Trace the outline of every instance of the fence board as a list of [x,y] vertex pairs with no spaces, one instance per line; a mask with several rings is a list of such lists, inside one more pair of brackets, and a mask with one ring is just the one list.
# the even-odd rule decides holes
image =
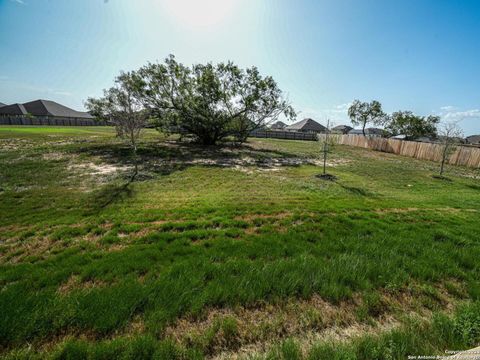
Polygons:
[[[389,139],[374,137],[369,138],[361,135],[333,135],[332,138],[339,144],[359,147],[406,156],[424,160],[437,161],[441,161],[443,148],[442,144],[416,142],[394,139]],[[480,148],[468,146],[458,146],[448,160],[450,164],[476,168],[480,168]]]

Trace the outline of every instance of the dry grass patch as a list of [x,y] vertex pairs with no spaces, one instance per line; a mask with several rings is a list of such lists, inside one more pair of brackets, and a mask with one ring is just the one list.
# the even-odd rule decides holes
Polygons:
[[68,280],[59,286],[56,292],[61,295],[67,295],[73,291],[78,290],[86,290],[95,288],[104,287],[108,285],[106,282],[98,280],[94,280],[82,281],[79,275],[71,275]]
[[266,219],[281,220],[292,216],[294,214],[291,212],[279,212],[281,213],[267,214],[248,214],[236,216],[234,219],[249,222],[251,222],[257,219]]
[[432,294],[425,294],[425,289],[417,287],[394,293],[383,291],[374,299],[357,294],[351,300],[333,304],[316,295],[307,300],[293,300],[277,304],[260,304],[255,307],[238,307],[231,309],[212,309],[206,312],[200,318],[184,317],[165,330],[165,337],[173,339],[183,346],[199,348],[210,356],[219,359],[242,358],[242,355],[265,352],[271,346],[287,338],[296,338],[303,348],[307,349],[320,340],[344,341],[354,337],[385,332],[401,325],[402,320],[406,315],[428,320],[432,310],[425,300],[426,296],[445,312],[452,312],[456,301],[442,285],[433,290],[435,294],[432,301]]

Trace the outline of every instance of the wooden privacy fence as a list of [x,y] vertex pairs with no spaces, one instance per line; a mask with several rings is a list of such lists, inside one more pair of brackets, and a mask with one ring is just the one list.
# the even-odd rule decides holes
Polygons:
[[31,125],[54,126],[104,126],[109,125],[103,121],[98,121],[86,119],[76,118],[66,118],[54,117],[44,118],[34,117],[12,116],[0,116],[0,125]]
[[[394,139],[389,139],[377,137],[369,137],[358,135],[330,135],[335,142],[339,144],[365,148],[369,149],[411,157],[419,159],[434,161],[441,161],[443,148],[442,144],[409,141]],[[449,163],[453,165],[468,166],[466,167],[480,168],[480,148],[471,146],[457,146],[456,150],[449,158]]]
[[263,130],[255,130],[250,133],[250,137],[265,138],[274,138],[281,139],[298,140],[317,141],[317,133],[309,133],[290,131]]

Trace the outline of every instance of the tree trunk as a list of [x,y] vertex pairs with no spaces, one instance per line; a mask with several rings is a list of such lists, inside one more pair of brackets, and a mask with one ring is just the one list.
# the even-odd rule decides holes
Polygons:
[[365,123],[364,121],[362,129],[363,136],[366,136],[365,129],[366,125],[366,121]]
[[202,144],[206,146],[215,145],[216,143],[216,139],[215,141],[214,137],[208,136],[203,136],[201,140]]
[[325,135],[324,145],[324,149],[323,174],[326,175],[326,170],[327,154],[328,150],[329,138],[330,120],[328,119],[327,123],[327,127]]
[[448,152],[448,144],[446,144],[444,148],[443,154],[442,155],[442,159],[440,171],[440,176],[443,176],[444,171],[444,167],[446,160]]
[[323,168],[323,175],[327,174],[326,173],[326,169],[327,153],[327,143],[325,140],[324,145],[324,151]]
[[131,177],[129,182],[133,182],[135,179],[138,173],[138,161],[137,150],[137,146],[134,134],[133,135],[133,131],[131,134],[131,138],[133,150],[134,164],[134,172]]

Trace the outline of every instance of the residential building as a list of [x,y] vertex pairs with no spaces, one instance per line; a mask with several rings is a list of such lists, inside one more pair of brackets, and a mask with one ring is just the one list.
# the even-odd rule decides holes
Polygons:
[[278,121],[271,125],[270,129],[273,130],[284,130],[287,126],[284,122],[280,121]]
[[292,125],[286,127],[285,130],[289,131],[293,131],[311,133],[323,133],[327,131],[326,127],[320,124],[314,120],[309,118],[307,118],[303,120]]
[[347,125],[339,125],[337,126],[336,126],[331,129],[332,131],[332,133],[343,134],[348,134],[353,128]]
[[480,135],[471,135],[473,136],[468,136],[466,139],[466,143],[469,144],[471,144],[480,145]]
[[0,107],[0,124],[17,125],[65,125],[69,126],[86,125],[104,125],[106,123],[96,122],[93,116],[86,112],[80,112],[50,100],[36,100],[22,104],[5,105]]

